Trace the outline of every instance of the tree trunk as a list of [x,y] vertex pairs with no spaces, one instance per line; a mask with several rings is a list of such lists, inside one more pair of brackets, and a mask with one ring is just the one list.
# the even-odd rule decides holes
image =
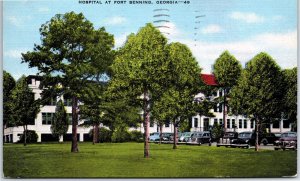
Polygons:
[[255,151],[258,151],[259,149],[259,142],[258,144],[259,136],[259,121],[260,120],[256,119],[256,123],[255,128],[256,126],[255,133],[256,131],[255,135],[256,133],[255,146]]
[[100,142],[99,141],[99,123],[94,123],[93,128],[93,144]]
[[163,125],[164,124],[160,123],[160,140],[159,144],[161,144],[162,140],[162,135],[163,129]]
[[27,144],[27,125],[25,125],[23,126],[24,130],[24,141],[23,145],[26,146]]
[[224,99],[223,102],[224,100],[223,105],[223,115],[224,127],[224,131],[225,133],[227,128],[226,113],[226,89],[225,88],[223,89],[224,93],[224,97],[223,95]]
[[174,126],[174,134],[173,145],[173,149],[177,149],[177,125],[175,121]]
[[95,126],[96,128],[95,123],[93,123],[93,133],[92,137],[93,135],[93,141],[92,143],[94,146],[95,142],[95,128],[96,130]]
[[146,89],[144,92],[144,156],[145,158],[149,158],[149,126],[150,118],[149,107],[148,109],[149,105],[147,98],[148,100],[148,92]]
[[74,95],[72,98],[72,139],[71,152],[77,152],[79,151],[78,148],[77,131],[78,119],[78,114],[77,110],[78,106],[78,100]]

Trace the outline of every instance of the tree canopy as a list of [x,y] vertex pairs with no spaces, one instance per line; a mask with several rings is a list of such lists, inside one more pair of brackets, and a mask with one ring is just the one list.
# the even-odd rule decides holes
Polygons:
[[40,104],[39,99],[35,100],[34,95],[34,94],[30,88],[28,87],[27,80],[26,76],[23,75],[17,82],[16,85],[11,94],[12,100],[11,108],[13,124],[17,126],[23,126],[25,138],[24,139],[24,146],[26,146],[26,141],[27,125],[32,124],[34,124],[35,119],[40,109]]
[[114,40],[113,36],[106,32],[103,27],[95,30],[92,23],[85,18],[82,13],[77,14],[73,12],[55,15],[51,20],[42,25],[40,29],[41,41],[41,45],[34,44],[34,51],[22,54],[22,62],[28,63],[30,68],[32,67],[36,67],[43,78],[42,82],[43,92],[43,98],[51,97],[57,95],[68,94],[72,99],[72,141],[71,152],[78,152],[77,139],[78,109],[78,101],[88,86],[88,82],[92,80],[98,81],[107,77],[110,73],[109,67],[113,61],[114,55],[112,48],[114,45]]
[[16,83],[15,79],[11,76],[12,75],[4,70],[3,73],[3,115],[4,113],[3,120],[3,129],[9,124],[12,122],[11,117],[13,113],[10,108],[11,104],[12,104],[11,99],[11,95],[12,91],[14,88],[16,84]]
[[[245,68],[242,73],[237,85],[231,90],[230,97],[230,104],[232,109],[256,119],[256,129],[257,133],[259,124],[267,120],[274,118],[281,118],[281,111],[282,89],[281,83],[282,81],[282,74],[280,68],[273,59],[273,58],[266,53],[261,53],[257,55],[247,63]],[[256,141],[256,150],[258,150],[258,141]]]

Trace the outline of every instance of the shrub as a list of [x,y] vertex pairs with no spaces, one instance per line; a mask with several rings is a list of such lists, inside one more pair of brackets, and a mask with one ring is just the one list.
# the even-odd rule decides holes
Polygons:
[[129,134],[128,130],[126,126],[119,125],[121,126],[116,127],[113,133],[112,134],[112,142],[125,142],[130,141],[130,132]]
[[139,131],[135,130],[134,130],[130,132],[130,141],[143,142],[144,138],[143,137],[143,133]]
[[211,130],[211,133],[212,141],[218,141],[220,137],[221,138],[222,137],[224,133],[221,125],[215,124],[214,124]]
[[[36,143],[38,138],[38,137],[37,133],[33,130],[27,130],[26,133],[26,143]],[[20,139],[19,142],[22,143],[24,142],[24,136],[25,138],[24,133],[23,131],[23,134],[20,135]]]
[[104,142],[111,142],[112,133],[111,130],[108,129],[104,127],[101,127],[99,130],[99,142],[103,143]]

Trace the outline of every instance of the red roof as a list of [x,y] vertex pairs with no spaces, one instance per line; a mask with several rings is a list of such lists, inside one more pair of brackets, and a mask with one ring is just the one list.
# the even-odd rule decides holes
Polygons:
[[206,85],[215,86],[219,85],[218,84],[216,80],[214,75],[212,74],[201,74],[201,77],[203,81]]

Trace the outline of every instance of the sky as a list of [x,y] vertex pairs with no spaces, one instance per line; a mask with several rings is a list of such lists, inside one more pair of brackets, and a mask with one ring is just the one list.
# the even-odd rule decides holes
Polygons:
[[[227,50],[240,61],[243,66],[256,55],[261,52],[267,52],[279,65],[283,69],[297,67],[297,0],[205,0],[171,1],[173,4],[162,4],[170,1],[162,1],[150,0],[151,4],[130,4],[130,1],[110,1],[110,4],[105,4],[106,0],[97,0],[98,4],[94,3],[86,4],[79,3],[79,0],[4,0],[3,5],[3,69],[10,73],[17,80],[22,74],[27,75],[35,75],[38,71],[34,68],[28,68],[28,64],[21,63],[21,53],[33,50],[34,44],[41,44],[40,37],[39,28],[57,14],[62,14],[72,11],[78,13],[82,12],[87,19],[92,22],[95,28],[105,27],[106,31],[114,35],[115,41],[115,48],[121,47],[130,33],[135,33],[148,22],[152,23],[158,20],[168,20],[169,22],[154,23],[155,26],[166,26],[169,28],[160,28],[161,32],[168,38],[169,42],[180,42],[186,44],[190,49],[202,69],[202,73],[211,73],[211,68],[217,58],[226,50]],[[169,16],[163,16],[155,17],[160,14],[166,14]]]

